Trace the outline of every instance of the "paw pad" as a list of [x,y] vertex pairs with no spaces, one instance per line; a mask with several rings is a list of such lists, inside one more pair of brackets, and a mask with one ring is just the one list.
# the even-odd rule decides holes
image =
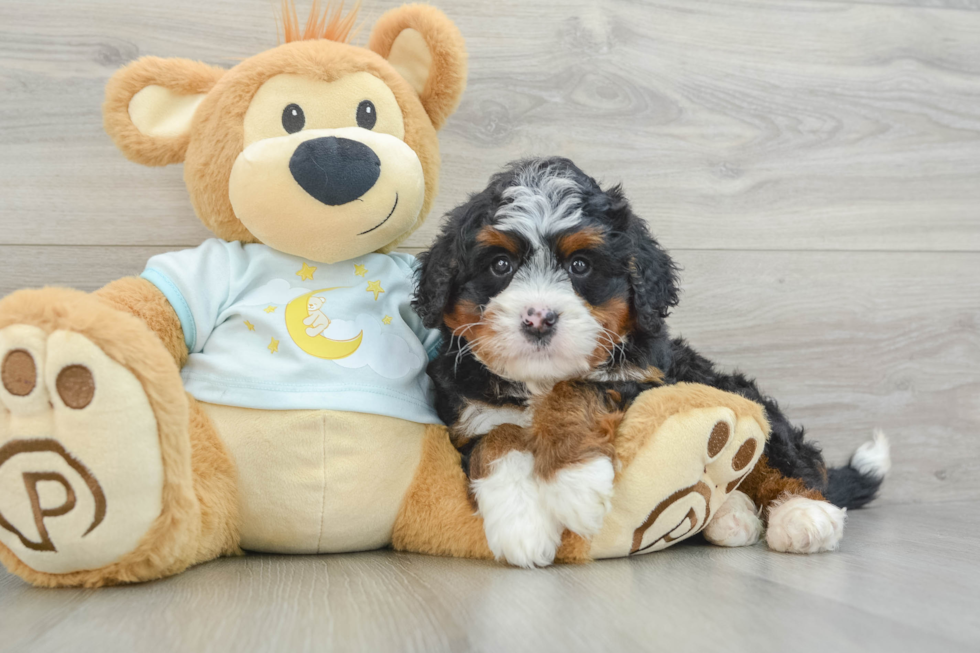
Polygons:
[[37,369],[33,358],[27,350],[17,349],[9,352],[3,361],[0,371],[0,378],[4,387],[11,395],[23,397],[29,395],[36,385],[37,379]]
[[71,365],[62,369],[57,376],[56,389],[64,404],[73,409],[79,410],[84,408],[90,404],[94,396],[95,390],[95,382],[91,371],[83,365]]
[[754,456],[757,444],[755,439],[748,439],[739,448],[732,460],[732,468],[736,471],[740,471],[746,468],[752,460]]
[[709,458],[715,458],[723,449],[728,442],[732,431],[726,422],[720,421],[712,429],[707,446]]

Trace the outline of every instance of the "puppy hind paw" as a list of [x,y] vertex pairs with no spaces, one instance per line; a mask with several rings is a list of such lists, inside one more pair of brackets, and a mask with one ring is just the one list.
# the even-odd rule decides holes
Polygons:
[[759,516],[755,505],[745,493],[735,490],[727,499],[703,531],[705,538],[711,543],[719,546],[732,547],[750,546],[760,541],[764,533],[763,523]]
[[846,510],[833,505],[826,501],[820,501],[796,496],[774,503],[770,509],[767,536],[768,547],[776,551],[795,553],[813,553],[837,550],[842,537],[846,518]]

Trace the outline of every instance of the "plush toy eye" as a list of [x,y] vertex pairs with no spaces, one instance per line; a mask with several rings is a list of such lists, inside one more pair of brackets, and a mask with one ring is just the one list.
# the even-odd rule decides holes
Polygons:
[[573,260],[569,266],[569,269],[572,274],[578,276],[583,276],[589,273],[591,269],[591,266],[587,260],[581,257],[578,257]]
[[369,100],[364,100],[357,106],[356,120],[359,127],[370,130],[374,127],[377,121],[377,112],[374,104]]
[[282,116],[282,125],[286,132],[290,134],[295,133],[303,129],[305,122],[305,115],[300,106],[294,103],[285,107]]
[[513,268],[510,259],[505,256],[496,257],[491,264],[491,272],[497,276],[505,276],[511,273]]

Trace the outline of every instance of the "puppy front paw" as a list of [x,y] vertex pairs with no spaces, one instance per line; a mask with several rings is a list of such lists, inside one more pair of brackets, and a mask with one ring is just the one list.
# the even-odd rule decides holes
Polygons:
[[615,474],[612,461],[606,457],[598,457],[583,463],[557,471],[553,479],[541,483],[541,495],[544,506],[560,523],[573,532],[587,539],[592,537],[600,531],[605,517],[610,510]]
[[562,527],[542,503],[537,480],[533,474],[534,462],[533,455],[527,452],[512,451],[491,464],[491,471],[488,476],[474,481],[472,485],[479,509],[478,514],[482,516],[489,547],[497,559],[502,559],[513,565],[527,568],[547,566],[552,563],[561,541]]
[[773,504],[770,510],[767,534],[767,542],[770,548],[777,551],[795,553],[813,553],[836,550],[842,538],[847,511],[825,501],[819,501],[797,496]]

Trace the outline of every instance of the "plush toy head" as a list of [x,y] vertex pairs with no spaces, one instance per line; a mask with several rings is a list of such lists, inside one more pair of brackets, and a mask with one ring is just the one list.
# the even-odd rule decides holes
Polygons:
[[104,109],[105,129],[129,159],[154,167],[183,161],[185,181],[198,217],[221,239],[263,243],[281,251],[329,264],[374,251],[389,251],[421,224],[437,191],[439,158],[437,131],[456,108],[466,83],[465,45],[456,27],[438,9],[410,4],[388,12],[374,25],[366,49],[346,44],[358,7],[347,14],[327,8],[321,15],[315,1],[304,32],[300,34],[293,5],[283,0],[285,43],[244,61],[228,70],[185,59],[142,58],[114,74],[107,87]]

